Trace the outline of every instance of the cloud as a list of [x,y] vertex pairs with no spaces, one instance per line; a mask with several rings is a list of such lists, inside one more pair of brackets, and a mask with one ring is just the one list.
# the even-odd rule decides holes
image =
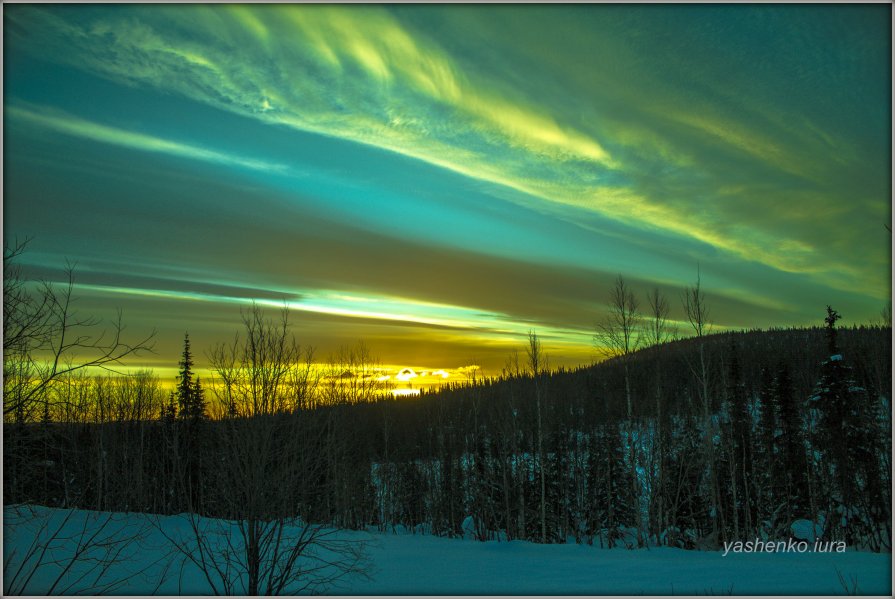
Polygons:
[[5,115],[15,120],[19,120],[34,126],[73,136],[136,150],[161,154],[264,172],[285,174],[292,170],[286,165],[267,162],[232,154],[224,153],[198,146],[108,126],[78,118],[58,111],[46,106],[36,106],[25,108],[14,104],[4,107]]
[[[158,9],[136,12],[134,19],[102,14],[82,24],[49,11],[17,11],[15,15],[49,38],[44,48],[58,57],[69,57],[74,65],[129,85],[149,85],[261,120],[354,140],[432,162],[468,175],[503,184],[512,184],[515,175],[499,165],[506,150],[558,161],[579,160],[596,164],[612,164],[607,152],[593,137],[560,123],[541,107],[527,106],[522,98],[507,98],[488,90],[487,85],[469,80],[436,44],[414,39],[386,11],[367,7],[351,10],[322,6],[272,6],[259,10]],[[183,37],[179,26],[187,21],[198,35]],[[484,166],[496,159],[495,167]]]
[[[861,286],[878,297],[886,292],[877,269],[820,243],[832,236],[835,222],[815,216],[846,198],[830,193],[831,169],[859,185],[862,178],[853,167],[867,158],[847,136],[816,124],[816,114],[798,115],[800,109],[762,86],[775,84],[777,75],[743,65],[745,71],[767,76],[767,81],[736,80],[715,61],[689,62],[687,53],[659,34],[651,44],[632,45],[618,30],[649,37],[665,13],[648,10],[639,21],[626,21],[627,14],[598,7],[588,10],[500,10],[509,31],[501,38],[480,10],[456,9],[433,14],[447,17],[441,32],[429,24],[426,9],[385,9],[372,7],[288,6],[146,7],[117,11],[11,10],[10,19],[34,35],[47,55],[128,85],[150,86],[255,119],[369,144],[522,192],[515,201],[579,207],[642,229],[665,231],[783,271],[805,273],[838,288]],[[68,119],[43,118],[43,125],[121,145],[249,168],[283,168],[255,160]],[[710,11],[688,22],[696,51],[714,46],[712,22],[722,17]],[[773,180],[793,191],[769,199],[759,180]],[[721,46],[724,60],[739,61],[749,48]],[[805,214],[786,216],[786,204],[822,207]],[[731,218],[742,201],[762,218]],[[724,194],[731,178],[746,182],[741,194]],[[824,76],[805,59],[801,75]],[[527,56],[509,42],[524,41],[531,46]],[[468,37],[462,46],[450,42],[465,31]],[[531,78],[516,77],[528,61]],[[864,204],[887,201],[870,193]],[[643,52],[655,52],[652,62],[644,61]],[[579,57],[594,56],[583,69]],[[481,54],[494,52],[481,67]],[[579,105],[592,97],[593,107]]]
[[[849,287],[869,273],[858,265],[842,263],[821,267],[836,255],[805,239],[815,236],[800,226],[772,227],[777,206],[755,193],[746,199],[756,212],[767,211],[772,218],[730,225],[721,187],[732,172],[716,157],[742,153],[735,165],[744,177],[791,176],[804,179],[815,187],[829,182],[825,162],[848,160],[854,145],[800,115],[803,127],[794,127],[790,105],[768,103],[764,81],[734,81],[712,61],[686,62],[690,51],[676,48],[657,54],[653,63],[643,62],[642,52],[612,29],[624,15],[597,8],[577,13],[595,30],[589,37],[573,27],[550,29],[545,26],[565,13],[557,10],[496,12],[547,57],[531,67],[532,80],[517,79],[512,86],[447,44],[463,25],[484,38],[495,35],[481,11],[459,11],[454,27],[436,36],[434,28],[406,26],[425,20],[425,11],[360,7],[302,6],[226,7],[168,7],[79,13],[41,9],[14,11],[11,18],[44,33],[43,51],[74,65],[130,85],[148,85],[256,119],[369,144],[526,193],[519,198],[582,207],[640,228],[665,230],[788,272],[809,272],[830,283],[845,274]],[[678,195],[652,191],[632,152],[664,166],[671,186],[684,183]],[[155,140],[122,138],[116,131],[118,142],[251,166],[251,160],[217,156],[205,149],[160,145]],[[709,42],[716,13],[697,13],[690,24],[695,48]],[[581,98],[594,97],[595,106],[572,111],[561,84],[571,82]],[[666,14],[647,10],[637,32],[646,37]],[[620,175],[628,182],[621,187],[600,182]],[[583,72],[575,58],[595,55]],[[721,75],[738,96],[712,81]],[[537,79],[546,71],[554,75],[548,87]],[[691,210],[695,193],[704,196],[699,210]],[[825,148],[842,148],[841,152],[818,152],[818,142]],[[540,42],[533,34],[535,25],[544,31]],[[828,202],[819,193],[811,201]],[[677,80],[687,67],[687,80]]]
[[[379,320],[438,332],[453,344],[480,312],[514,334],[539,323],[554,341],[589,345],[586,329],[600,312],[601,294],[618,270],[637,278],[643,289],[656,281],[673,295],[698,261],[716,283],[719,321],[728,325],[805,320],[795,307],[820,297],[869,302],[889,297],[890,239],[881,226],[890,219],[889,137],[888,90],[877,91],[890,70],[866,24],[845,19],[842,37],[828,41],[817,26],[844,17],[840,12],[817,11],[810,21],[782,16],[771,8],[733,14],[695,9],[684,18],[658,7],[391,7],[273,6],[228,5],[160,7],[11,7],[7,13],[10,57],[27,53],[142,91],[150,89],[250,122],[259,138],[299,130],[391,152],[390,160],[359,152],[339,166],[361,191],[291,186],[292,198],[274,185],[232,195],[228,215],[208,198],[231,197],[209,182],[200,194],[172,191],[153,221],[165,225],[183,204],[214,214],[214,224],[196,217],[188,246],[173,234],[155,254],[170,262],[182,251],[220,279],[258,278],[258,289],[354,290],[379,305],[325,296],[311,306],[316,321],[345,319],[374,328]],[[75,102],[68,112],[18,100],[11,86],[6,114],[13,123],[144,152],[272,175],[294,174],[298,161],[253,143],[248,127],[235,133],[248,147],[224,151],[199,124],[184,128],[183,138],[121,121],[122,115],[80,116]],[[485,228],[524,219],[531,237],[504,243],[502,257],[493,256],[500,234],[480,242],[481,250],[446,248],[439,231],[386,230],[372,216],[389,208],[367,178],[387,176],[359,163],[366,157],[406,178],[389,182],[380,195],[423,207],[434,192],[419,193],[412,175],[423,164],[460,174],[474,182],[444,190],[455,204],[476,203],[475,210],[452,212]],[[300,195],[350,211],[364,193],[371,207],[344,227],[296,208]],[[581,229],[593,242],[573,244],[570,229],[554,224],[561,219]],[[504,350],[511,334],[487,330],[493,344]],[[219,239],[221,223],[242,231],[236,239]],[[527,208],[513,215],[502,207],[506,200]],[[310,256],[314,263],[292,265],[295,256]],[[318,143],[296,135],[293,146]]]

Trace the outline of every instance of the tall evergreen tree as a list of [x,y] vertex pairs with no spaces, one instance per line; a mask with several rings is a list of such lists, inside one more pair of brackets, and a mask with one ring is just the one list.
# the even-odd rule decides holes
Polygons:
[[194,413],[194,405],[193,361],[188,333],[185,333],[184,342],[184,347],[181,359],[179,363],[180,368],[176,390],[176,394],[178,402],[179,412],[182,418],[191,417]]
[[191,397],[190,410],[188,415],[195,420],[201,420],[206,418],[206,403],[204,389],[201,384],[200,377],[197,376],[191,390]]
[[184,349],[179,363],[180,369],[176,390],[176,394],[180,418],[185,421],[184,425],[178,432],[178,440],[180,451],[181,481],[186,493],[187,506],[194,511],[198,511],[202,502],[202,435],[203,421],[206,417],[204,393],[199,377],[194,377],[193,368],[194,364],[188,332],[184,338]]
[[856,543],[867,525],[868,515],[859,513],[859,506],[867,504],[862,495],[865,490],[876,490],[875,480],[878,474],[872,436],[868,429],[870,422],[868,418],[871,411],[866,392],[852,380],[851,369],[845,365],[838,344],[835,323],[842,317],[828,305],[825,319],[829,356],[822,364],[820,380],[809,402],[813,412],[814,427],[813,442],[815,453],[821,456],[819,467],[825,488],[827,515],[825,534],[830,537],[842,539],[849,543]]
[[175,390],[179,416],[183,419],[197,420],[206,418],[206,404],[203,390],[199,377],[194,375],[193,368],[194,364],[188,332],[184,339],[184,348],[179,364],[180,369]]

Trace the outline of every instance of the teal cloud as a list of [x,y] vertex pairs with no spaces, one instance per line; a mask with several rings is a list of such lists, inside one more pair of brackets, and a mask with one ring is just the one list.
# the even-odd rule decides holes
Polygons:
[[767,326],[815,322],[819,306],[834,303],[855,320],[873,318],[890,295],[891,193],[890,6],[386,6],[20,6],[5,12],[5,233],[34,235],[45,264],[68,256],[103,265],[106,280],[136,265],[148,279],[132,287],[182,292],[178,280],[288,294],[296,290],[343,290],[443,304],[509,321],[584,333],[593,325],[615,272],[627,274],[641,290],[657,284],[673,296],[694,278],[697,262],[716,299],[718,326]]

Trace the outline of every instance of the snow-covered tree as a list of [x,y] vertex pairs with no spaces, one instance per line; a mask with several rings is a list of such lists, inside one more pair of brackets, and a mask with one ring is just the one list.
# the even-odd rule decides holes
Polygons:
[[827,518],[826,536],[845,540],[850,543],[857,542],[872,525],[873,514],[868,513],[867,506],[874,506],[872,511],[877,511],[879,502],[872,496],[868,502],[867,494],[880,494],[877,441],[871,429],[873,411],[866,391],[854,381],[851,368],[845,364],[837,340],[836,322],[842,317],[828,305],[825,321],[829,356],[822,364],[820,379],[809,402],[813,424],[813,449],[824,490]]

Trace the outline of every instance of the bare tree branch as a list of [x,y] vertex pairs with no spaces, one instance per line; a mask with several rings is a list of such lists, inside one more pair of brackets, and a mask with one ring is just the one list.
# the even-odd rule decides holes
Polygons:
[[120,310],[110,329],[100,329],[102,322],[98,318],[80,316],[74,309],[74,264],[68,264],[65,270],[65,281],[60,284],[32,281],[25,277],[17,261],[26,249],[27,241],[4,249],[4,346],[4,417],[14,413],[19,421],[31,418],[36,405],[48,401],[48,390],[61,378],[74,372],[96,369],[117,373],[125,358],[152,351],[155,331],[134,343],[126,342],[122,336],[125,330]]

